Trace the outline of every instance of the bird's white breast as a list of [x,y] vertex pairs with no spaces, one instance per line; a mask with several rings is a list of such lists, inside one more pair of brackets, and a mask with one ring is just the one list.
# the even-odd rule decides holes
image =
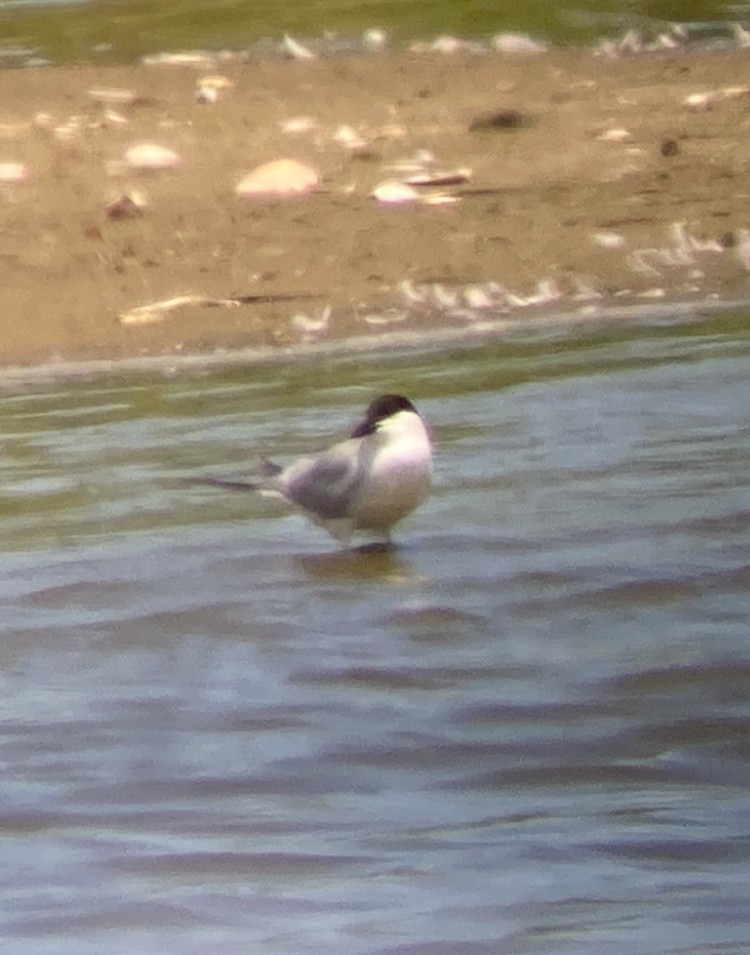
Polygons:
[[372,437],[371,454],[367,475],[352,516],[357,527],[387,530],[390,526],[417,507],[426,496],[430,488],[432,465],[431,443],[426,429],[419,415],[409,411],[402,411],[380,423],[376,432]]

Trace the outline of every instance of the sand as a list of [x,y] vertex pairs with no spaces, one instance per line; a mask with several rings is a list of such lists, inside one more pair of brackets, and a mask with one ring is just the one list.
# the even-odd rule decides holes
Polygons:
[[[1,76],[0,163],[23,163],[26,181],[0,183],[0,365],[216,352],[257,346],[281,350],[304,339],[333,341],[403,329],[469,326],[488,311],[481,300],[530,322],[552,308],[597,315],[611,304],[747,298],[750,284],[744,229],[750,225],[750,86],[747,52],[677,52],[608,59],[583,51],[562,51],[535,56],[392,54],[298,62],[228,60],[201,66],[150,65],[3,71]],[[470,170],[468,181],[440,190],[458,202],[385,206],[370,196],[376,185],[395,176],[389,166],[422,150],[434,155],[434,171]],[[287,157],[309,164],[321,175],[316,190],[294,198],[242,199],[234,193],[240,178],[260,163]],[[122,158],[129,145],[156,143],[180,155],[179,166],[148,174],[127,169]],[[178,296],[194,296],[191,303],[153,316],[158,322],[123,324],[135,307]],[[213,104],[196,101],[196,80],[219,72],[232,83]],[[135,91],[136,102],[106,107],[89,94],[100,87]],[[111,217],[107,205],[123,195],[143,204],[132,216]],[[353,153],[334,138],[343,123],[356,129],[365,144]],[[477,117],[500,112],[502,125],[475,129]],[[329,321],[310,325],[294,316],[317,318],[330,305]],[[288,132],[284,123],[305,116],[304,131]]]

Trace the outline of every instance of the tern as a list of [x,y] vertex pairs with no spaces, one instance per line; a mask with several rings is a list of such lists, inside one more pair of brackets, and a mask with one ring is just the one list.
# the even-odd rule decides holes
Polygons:
[[356,533],[365,533],[389,543],[392,528],[415,509],[429,493],[432,473],[432,447],[427,427],[411,401],[402,395],[386,394],[375,399],[368,406],[362,419],[348,438],[315,455],[299,458],[285,468],[264,459],[260,478],[256,483],[205,477],[188,479],[189,484],[204,484],[234,490],[254,490],[280,496],[298,507],[314,523],[325,529],[345,547]]

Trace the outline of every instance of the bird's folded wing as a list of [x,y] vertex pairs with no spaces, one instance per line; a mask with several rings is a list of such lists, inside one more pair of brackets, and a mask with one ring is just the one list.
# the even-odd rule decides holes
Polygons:
[[347,517],[362,480],[358,459],[357,449],[353,443],[345,442],[316,457],[301,459],[289,467],[280,477],[280,489],[283,495],[302,508],[328,520]]

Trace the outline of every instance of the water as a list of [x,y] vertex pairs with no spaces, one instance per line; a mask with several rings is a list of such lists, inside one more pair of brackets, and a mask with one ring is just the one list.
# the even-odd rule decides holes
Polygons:
[[[11,955],[294,953],[437,955],[750,952],[750,529],[747,397],[750,338],[748,315],[730,313],[688,325],[605,327],[423,356],[167,375],[130,375],[8,386],[0,395],[2,429],[0,711],[0,934]],[[431,422],[438,449],[435,492],[403,529],[396,554],[348,554],[278,502],[174,484],[185,473],[243,474],[258,450],[283,459],[319,447],[344,430],[374,392],[397,388],[410,394]]]
[[345,51],[362,48],[350,42],[375,25],[386,29],[397,43],[449,33],[468,38],[488,37],[500,31],[526,31],[555,45],[592,44],[604,35],[616,36],[633,27],[657,34],[671,21],[693,24],[694,39],[718,37],[727,42],[732,38],[727,23],[750,18],[749,0],[564,0],[555,4],[547,0],[492,0],[433,0],[428,4],[420,0],[289,0],[282,6],[270,0],[243,3],[236,0],[173,0],[169,3],[148,3],[125,0],[85,2],[78,0],[0,0],[0,66],[68,62],[130,62],[146,54],[187,47],[241,50],[250,49],[260,54],[278,52],[278,42],[286,31],[306,39],[328,37],[323,49]]

